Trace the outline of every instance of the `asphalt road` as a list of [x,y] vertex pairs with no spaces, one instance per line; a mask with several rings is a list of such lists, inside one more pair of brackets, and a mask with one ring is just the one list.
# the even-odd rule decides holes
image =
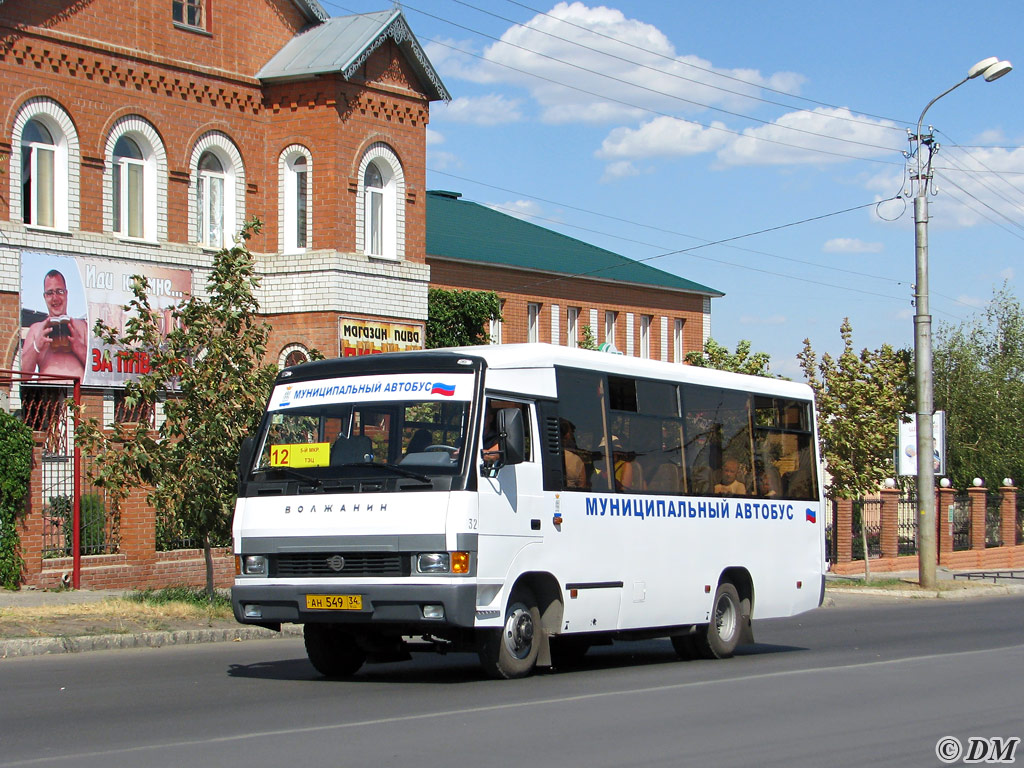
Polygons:
[[[1024,738],[1024,595],[961,602],[837,596],[836,605],[791,619],[754,623],[758,642],[730,661],[677,662],[666,640],[594,649],[580,670],[539,675],[522,681],[484,680],[472,655],[419,656],[409,663],[366,666],[352,682],[332,682],[319,678],[307,661],[299,638],[10,659],[0,662],[0,766],[309,766],[347,768],[366,766],[558,766],[562,768],[628,766],[939,766],[935,744],[944,737]],[[1024,765],[1024,748],[1015,757]]]

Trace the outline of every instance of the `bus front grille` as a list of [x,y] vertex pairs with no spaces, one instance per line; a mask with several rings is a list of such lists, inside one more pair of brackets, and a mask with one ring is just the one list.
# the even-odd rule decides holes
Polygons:
[[307,576],[348,578],[374,576],[408,576],[410,572],[410,560],[408,554],[390,553],[322,553],[280,554],[276,556],[276,575],[283,577],[300,577]]

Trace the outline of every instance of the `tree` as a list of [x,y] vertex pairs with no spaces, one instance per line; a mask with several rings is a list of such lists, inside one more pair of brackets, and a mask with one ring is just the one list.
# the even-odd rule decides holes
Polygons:
[[449,290],[432,288],[428,290],[428,317],[426,325],[426,348],[478,345],[490,343],[487,325],[490,320],[501,320],[501,300],[494,291]]
[[17,527],[17,519],[24,509],[24,504],[29,488],[33,458],[33,439],[31,429],[15,416],[0,411],[0,586],[9,589],[17,589],[20,584],[23,567]]
[[148,498],[157,510],[181,522],[186,531],[202,540],[205,558],[207,591],[214,596],[212,542],[228,538],[236,491],[236,470],[241,441],[257,428],[277,367],[263,363],[270,326],[259,318],[255,292],[259,282],[246,241],[262,227],[257,218],[246,223],[235,245],[217,252],[207,286],[207,298],[191,297],[174,307],[170,332],[162,338],[159,317],[149,306],[146,281],[137,275],[133,280],[134,298],[125,308],[130,314],[123,332],[97,322],[97,333],[108,345],[149,354],[149,371],[125,385],[125,404],[152,413],[158,401],[164,399],[165,421],[154,431],[146,419],[133,424],[118,423],[108,432],[96,418],[82,419],[78,437],[82,446],[96,456],[92,482],[107,489],[117,504],[134,486],[149,486]]
[[692,351],[685,355],[685,362],[693,366],[711,368],[739,373],[768,377],[773,377],[770,368],[770,354],[763,352],[751,353],[752,343],[748,340],[740,340],[734,353],[729,351],[728,348],[716,342],[712,337],[705,342],[702,352]]
[[912,399],[911,354],[909,350],[897,350],[886,344],[875,350],[864,349],[858,354],[854,352],[852,327],[847,317],[839,329],[845,347],[837,360],[826,352],[819,363],[809,339],[805,339],[803,351],[798,355],[805,376],[816,395],[821,447],[832,480],[829,496],[847,499],[857,499],[877,490],[884,479],[893,476],[897,423],[911,408]]
[[988,487],[997,487],[1006,476],[1019,482],[1024,479],[1024,309],[1005,285],[993,293],[993,298],[983,312],[958,326],[941,325],[936,335],[933,369],[936,408],[946,412],[947,475],[959,487],[969,486],[974,477],[982,477]]

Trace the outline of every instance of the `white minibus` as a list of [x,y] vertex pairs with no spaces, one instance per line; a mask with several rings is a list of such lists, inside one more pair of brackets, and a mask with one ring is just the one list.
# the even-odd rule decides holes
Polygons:
[[804,384],[543,344],[516,344],[380,354],[307,363],[280,371],[259,430],[243,444],[233,534],[237,568],[231,599],[238,622],[279,629],[284,622],[302,624],[308,659],[325,677],[349,677],[367,662],[406,659],[411,651],[476,652],[487,674],[501,678],[526,677],[537,665],[565,668],[597,644],[666,636],[681,657],[729,658],[739,644],[753,642],[752,619],[792,616],[821,605],[824,587],[824,513],[812,391]]

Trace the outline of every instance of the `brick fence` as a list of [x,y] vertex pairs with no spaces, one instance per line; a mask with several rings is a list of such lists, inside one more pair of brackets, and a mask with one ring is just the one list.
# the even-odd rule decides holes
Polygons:
[[[156,549],[156,511],[147,503],[144,491],[134,491],[120,504],[115,551],[111,554],[81,555],[80,587],[84,589],[141,589],[183,585],[205,586],[205,565],[202,549],[185,549],[162,552]],[[19,521],[21,552],[25,565],[23,580],[24,585],[44,589],[53,589],[70,583],[74,559],[69,556],[52,557],[53,548],[47,544],[53,540],[53,520],[46,512],[43,496],[38,490],[43,486],[43,445],[37,444],[34,453],[30,499],[27,511]],[[233,581],[234,569],[232,554],[228,547],[213,550],[216,587],[229,587]]]
[[[967,491],[969,502],[969,549],[954,552],[953,539],[953,511],[957,491],[951,488],[937,488],[936,495],[937,558],[939,566],[955,570],[973,569],[986,570],[1024,568],[1024,545],[1017,543],[1017,487],[1000,487],[999,526],[1001,546],[986,546],[986,488],[972,488]],[[898,555],[899,522],[897,513],[900,491],[896,489],[885,489],[880,492],[879,539],[881,556],[869,558],[871,572],[890,572],[918,570],[918,555]],[[844,575],[861,573],[864,569],[863,559],[853,560],[853,520],[854,502],[850,500],[837,500],[834,505],[833,519],[834,531],[834,557],[831,567],[833,573]]]

